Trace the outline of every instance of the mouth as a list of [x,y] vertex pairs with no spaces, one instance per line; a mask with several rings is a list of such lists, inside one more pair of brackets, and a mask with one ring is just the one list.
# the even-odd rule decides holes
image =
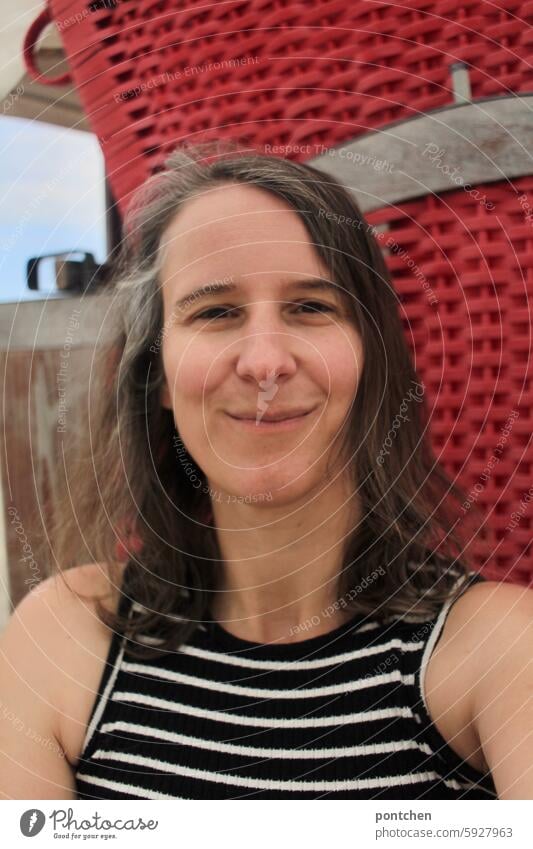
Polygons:
[[266,432],[291,429],[298,426],[310,417],[316,407],[305,412],[279,419],[273,420],[268,420],[264,418],[252,417],[254,418],[237,417],[227,413],[226,415],[239,426],[244,427],[257,432]]

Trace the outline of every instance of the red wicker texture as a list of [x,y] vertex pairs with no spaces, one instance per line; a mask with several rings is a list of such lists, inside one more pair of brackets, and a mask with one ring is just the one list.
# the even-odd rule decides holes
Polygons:
[[[182,140],[237,138],[263,150],[265,145],[289,146],[288,155],[301,161],[310,158],[320,146],[331,147],[369,130],[452,102],[449,64],[460,60],[469,63],[474,97],[533,90],[533,2],[514,0],[504,2],[405,0],[401,3],[322,1],[316,4],[270,0],[239,0],[206,4],[204,0],[117,0],[117,7],[89,12],[86,0],[50,0],[51,11],[61,33],[77,89],[91,125],[102,141],[113,191],[123,210],[132,190],[160,165],[165,155]],[[119,98],[138,87],[140,93],[125,100]]]
[[[470,552],[486,575],[533,585],[533,403],[531,314],[528,295],[533,291],[533,202],[529,220],[518,198],[526,194],[533,200],[533,177],[514,181],[514,188],[503,182],[477,187],[496,207],[491,211],[464,191],[449,192],[441,197],[430,196],[403,205],[401,209],[382,209],[366,217],[375,225],[388,221],[389,229],[378,238],[384,248],[391,237],[394,241],[387,259],[401,303],[404,325],[420,378],[425,385],[431,416],[431,433],[434,450],[449,474],[465,488],[469,501],[482,507],[487,517],[486,526],[491,537],[489,546],[474,544]],[[469,515],[472,506],[467,505],[462,515]]]

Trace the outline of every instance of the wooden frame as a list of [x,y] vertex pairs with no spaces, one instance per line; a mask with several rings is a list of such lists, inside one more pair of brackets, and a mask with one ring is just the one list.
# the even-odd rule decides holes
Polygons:
[[335,177],[354,192],[363,212],[369,212],[389,204],[394,205],[431,193],[438,194],[450,190],[525,176],[533,172],[531,153],[533,146],[533,93],[482,99],[469,103],[459,103],[404,121],[393,123],[359,137],[353,141],[329,150],[307,163]]

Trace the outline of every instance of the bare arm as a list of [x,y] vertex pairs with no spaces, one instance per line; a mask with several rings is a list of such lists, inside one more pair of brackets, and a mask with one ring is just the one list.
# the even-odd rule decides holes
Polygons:
[[58,709],[54,702],[54,685],[60,660],[55,649],[54,633],[58,630],[53,621],[52,609],[57,603],[57,592],[53,593],[53,581],[49,579],[24,598],[15,611],[0,639],[0,799],[74,799],[75,795],[73,771],[58,741]]
[[478,633],[481,637],[478,668],[474,678],[474,713],[476,726],[486,760],[492,772],[499,799],[533,800],[533,592],[529,589],[502,583],[493,593],[491,587],[483,588],[483,597],[477,613]]

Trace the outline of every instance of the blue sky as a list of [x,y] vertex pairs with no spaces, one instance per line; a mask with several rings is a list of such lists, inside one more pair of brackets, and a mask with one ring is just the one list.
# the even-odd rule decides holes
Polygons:
[[[98,142],[92,134],[31,120],[0,116],[0,302],[15,301],[47,297],[47,292],[33,294],[26,286],[26,261],[33,256],[70,250],[92,251],[98,263],[105,259],[105,218],[104,163]],[[49,292],[53,283],[50,264],[43,265],[46,286]]]

